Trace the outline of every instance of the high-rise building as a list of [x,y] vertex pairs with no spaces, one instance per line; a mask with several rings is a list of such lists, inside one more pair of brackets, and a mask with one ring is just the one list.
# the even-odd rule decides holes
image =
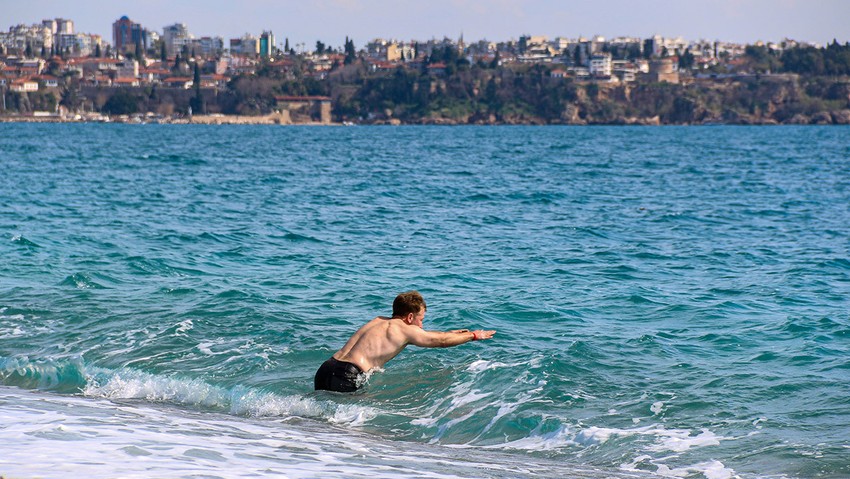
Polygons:
[[46,20],[42,20],[42,25],[50,30],[52,34],[56,34],[57,32],[57,23],[55,19],[44,19]]
[[170,57],[181,52],[184,46],[190,45],[193,37],[189,32],[186,24],[180,23],[175,23],[175,24],[164,27],[162,39],[165,45],[167,53]]
[[134,53],[137,45],[144,51],[146,51],[151,45],[148,30],[144,28],[141,24],[135,23],[126,16],[123,16],[113,24],[113,44],[116,52],[127,53]]
[[235,54],[250,56],[256,56],[259,52],[259,40],[255,37],[247,33],[241,38],[230,40],[230,53]]
[[135,49],[135,46],[132,41],[132,28],[135,23],[126,16],[122,16],[120,19],[113,23],[113,44],[116,52],[125,52],[130,50],[130,48]]
[[274,52],[274,34],[270,31],[263,31],[260,37],[259,42],[259,52],[260,56],[265,57],[270,57]]
[[56,34],[74,34],[74,28],[73,21],[68,19],[57,18],[55,19],[56,23]]

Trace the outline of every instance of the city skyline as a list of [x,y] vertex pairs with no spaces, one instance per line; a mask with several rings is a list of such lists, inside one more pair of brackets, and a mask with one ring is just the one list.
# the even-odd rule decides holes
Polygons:
[[798,0],[719,0],[711,3],[662,0],[649,0],[643,4],[617,0],[592,5],[587,2],[543,0],[496,0],[485,4],[466,0],[436,0],[430,3],[380,0],[319,0],[310,4],[302,2],[257,0],[245,6],[219,0],[190,0],[174,4],[159,0],[118,7],[110,2],[83,0],[72,3],[46,0],[33,4],[21,2],[4,6],[5,28],[15,24],[40,23],[42,19],[61,17],[74,20],[75,31],[99,34],[112,43],[111,25],[124,14],[149,30],[160,32],[165,25],[184,22],[195,36],[222,36],[225,40],[272,29],[280,45],[288,38],[290,45],[312,49],[317,39],[332,47],[342,46],[345,37],[354,38],[358,47],[375,38],[406,40],[464,36],[467,41],[486,39],[492,41],[515,39],[524,34],[571,37],[601,35],[607,38],[618,36],[648,37],[655,35],[745,43],[780,41],[785,38],[825,44],[835,39],[842,43],[850,40],[850,2],[839,0],[821,0],[810,3]]

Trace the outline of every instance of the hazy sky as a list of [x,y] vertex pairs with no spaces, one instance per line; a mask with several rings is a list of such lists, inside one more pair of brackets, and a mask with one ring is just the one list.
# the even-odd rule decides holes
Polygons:
[[496,41],[515,39],[524,34],[569,37],[600,35],[607,37],[622,36],[647,37],[657,33],[669,37],[681,36],[688,40],[724,40],[737,42],[776,41],[788,38],[825,44],[835,38],[842,43],[850,41],[850,0],[488,0],[319,0],[305,1],[283,0],[144,0],[129,2],[86,0],[0,0],[0,29],[6,30],[15,23],[38,23],[45,18],[64,17],[74,21],[76,31],[100,34],[112,43],[111,24],[124,14],[151,30],[162,32],[163,26],[179,22],[186,23],[195,36],[218,35],[227,40],[249,32],[257,36],[263,30],[272,30],[279,44],[288,38],[292,47],[302,42],[310,50],[318,39],[331,46],[341,46],[346,36],[351,37],[358,48],[371,39],[384,38],[427,40],[446,36],[455,39],[462,33],[466,41],[481,39]]

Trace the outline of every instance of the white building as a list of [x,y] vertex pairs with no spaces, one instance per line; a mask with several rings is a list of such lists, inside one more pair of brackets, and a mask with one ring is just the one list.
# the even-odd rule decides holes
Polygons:
[[162,39],[166,48],[167,55],[173,56],[181,52],[184,46],[191,46],[193,36],[189,33],[187,25],[183,23],[176,23],[165,27],[164,26]]
[[68,51],[74,56],[88,56],[93,53],[98,42],[94,39],[92,35],[83,33],[71,34],[61,33],[57,35],[57,44],[62,52]]
[[610,77],[612,74],[612,57],[610,53],[598,53],[591,56],[589,70],[591,75],[595,77]]
[[201,37],[200,39],[196,39],[193,43],[196,53],[204,57],[211,57],[220,55],[224,48],[224,42],[222,37],[215,36],[217,37]]
[[37,24],[28,26],[21,24],[10,28],[8,32],[0,32],[0,44],[10,50],[17,50],[23,52],[29,46],[34,54],[40,53],[41,48],[51,49],[54,42],[54,36],[50,27],[42,24]]
[[137,78],[139,75],[139,62],[134,59],[130,60],[125,59],[123,61],[116,63],[116,78]]
[[230,39],[230,50],[231,54],[253,56],[251,57],[259,55],[260,44],[258,39],[252,35],[246,33],[244,36],[238,39]]
[[74,34],[74,24],[72,20],[66,19],[58,18],[55,19],[56,23],[56,33],[61,34]]

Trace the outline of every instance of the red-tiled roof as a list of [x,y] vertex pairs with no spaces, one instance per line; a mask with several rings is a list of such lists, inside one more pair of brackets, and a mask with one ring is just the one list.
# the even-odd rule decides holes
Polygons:
[[325,96],[275,96],[276,101],[288,101],[292,102],[303,101],[330,101],[332,98]]

